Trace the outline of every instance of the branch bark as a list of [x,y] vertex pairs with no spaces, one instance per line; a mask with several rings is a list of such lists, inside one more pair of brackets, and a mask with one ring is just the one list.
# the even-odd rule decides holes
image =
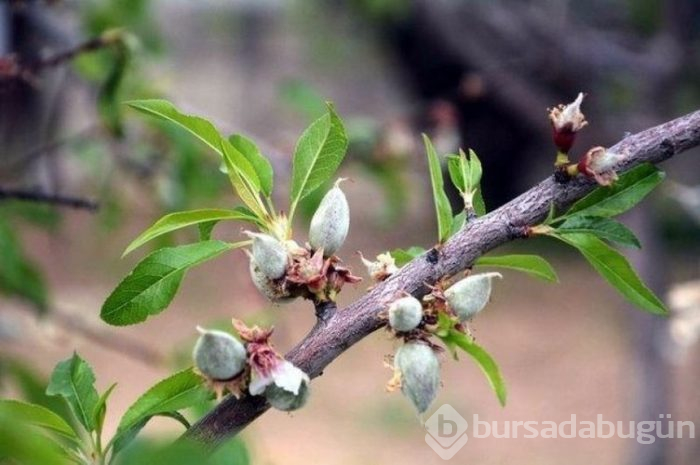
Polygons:
[[[434,283],[442,277],[456,274],[466,269],[480,256],[503,244],[518,239],[521,228],[538,224],[545,218],[552,202],[557,209],[564,208],[596,188],[595,183],[583,177],[576,178],[564,185],[558,184],[550,177],[502,207],[469,223],[440,248],[437,261],[421,256],[410,262],[388,280],[379,284],[356,302],[320,320],[308,335],[285,356],[312,377],[319,376],[325,367],[351,346],[382,326],[378,314],[403,290],[419,297],[427,293],[426,283]],[[614,152],[624,154],[617,168],[622,172],[644,162],[659,163],[700,144],[700,110],[626,138],[609,149]],[[205,443],[213,447],[236,434],[269,408],[263,396],[248,396],[237,399],[230,396],[189,429],[185,436]]]

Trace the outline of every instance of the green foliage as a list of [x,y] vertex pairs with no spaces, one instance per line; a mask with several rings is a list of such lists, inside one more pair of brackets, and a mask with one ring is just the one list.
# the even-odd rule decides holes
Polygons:
[[234,148],[240,152],[248,161],[252,166],[256,173],[260,181],[260,188],[266,197],[271,197],[273,188],[273,169],[269,160],[263,156],[256,144],[250,139],[242,135],[231,135],[228,140]]
[[473,266],[478,266],[499,267],[511,269],[523,272],[540,279],[551,282],[557,282],[558,280],[556,273],[551,265],[543,258],[537,255],[526,255],[517,254],[513,255],[493,256],[483,256],[478,258]]
[[166,215],[160,219],[140,235],[127,247],[122,256],[128,255],[131,251],[160,236],[189,226],[226,220],[239,220],[258,225],[259,220],[253,213],[246,209],[239,207],[232,210],[220,209],[207,209],[195,210],[171,213]]
[[576,215],[569,218],[556,228],[560,233],[585,233],[592,234],[602,239],[632,247],[641,248],[641,244],[634,234],[627,227],[620,223],[609,218],[602,217]]
[[451,352],[456,360],[457,358],[457,347],[471,356],[485,375],[491,387],[496,395],[501,406],[505,406],[507,399],[507,391],[505,381],[496,362],[487,351],[477,344],[471,336],[453,328],[454,323],[442,314],[439,322],[440,328],[437,333],[437,335]]
[[642,164],[626,172],[611,186],[599,187],[573,205],[561,219],[569,218],[574,215],[585,216],[613,217],[621,214],[633,207],[663,181],[665,174],[654,166],[649,164]]
[[450,177],[454,185],[461,193],[465,203],[465,208],[469,210],[473,209],[476,214],[480,216],[485,214],[486,210],[480,186],[483,170],[480,160],[474,151],[470,149],[468,158],[464,151],[460,150],[459,156],[451,155],[447,157],[447,164]]
[[46,429],[74,441],[78,441],[78,437],[72,427],[62,418],[52,411],[42,406],[14,400],[0,399],[0,418],[11,418],[13,423],[18,424],[16,423],[35,426]]
[[574,247],[583,255],[602,277],[632,303],[638,307],[651,313],[659,315],[666,315],[668,311],[660,300],[640,279],[625,257],[592,234],[578,233],[553,232],[549,234]]
[[308,195],[331,178],[344,158],[347,149],[348,141],[344,126],[331,104],[328,104],[328,112],[311,124],[303,133],[298,141],[294,152],[290,199],[290,219],[292,218],[300,200]]
[[389,253],[394,259],[398,267],[403,266],[415,258],[426,252],[426,249],[416,246],[414,246],[407,249],[395,249]]
[[75,352],[72,357],[57,364],[51,376],[49,384],[46,390],[47,395],[60,396],[66,401],[75,417],[87,432],[95,431],[95,414],[99,401],[99,396],[94,386],[95,376],[92,368]]
[[117,287],[110,295],[102,306],[101,317],[107,323],[118,326],[138,323],[145,320],[148,316],[158,314],[167,307],[174,297],[187,269],[212,259],[224,252],[241,246],[241,243],[229,243],[221,241],[211,240],[182,246],[163,248],[152,253],[140,262],[134,269]]
[[115,453],[126,447],[153,416],[160,415],[170,416],[180,410],[188,408],[207,401],[211,398],[211,394],[206,388],[202,377],[197,375],[190,369],[185,369],[161,381],[149,389],[135,402],[129,408],[121,419],[115,436],[112,441]]
[[8,295],[19,297],[31,303],[40,312],[45,312],[48,305],[47,290],[43,279],[37,267],[24,253],[21,243],[9,224],[4,219],[0,218],[0,265],[0,291]]
[[438,242],[443,243],[450,235],[452,223],[452,213],[450,204],[444,189],[444,184],[440,162],[433,146],[428,136],[424,134],[423,138],[428,159],[428,163],[431,181],[433,198],[437,216],[438,234]]

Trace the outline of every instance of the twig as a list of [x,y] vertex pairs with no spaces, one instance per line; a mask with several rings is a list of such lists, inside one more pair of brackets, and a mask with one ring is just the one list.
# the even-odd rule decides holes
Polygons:
[[[513,225],[520,226],[536,225],[546,217],[551,204],[562,209],[590,192],[596,185],[588,179],[579,177],[564,185],[558,184],[550,177],[502,207],[471,222],[444,244],[437,261],[428,261],[424,255],[414,259],[389,279],[379,284],[367,294],[346,308],[337,312],[320,329],[318,325],[285,357],[313,377],[318,376],[326,366],[351,346],[382,326],[378,314],[384,309],[382,304],[402,290],[419,297],[427,293],[426,283],[432,284],[442,277],[456,274],[466,269],[481,255],[516,238],[512,234]],[[615,153],[626,154],[617,167],[622,172],[644,162],[659,163],[677,154],[700,144],[700,111],[699,111],[625,138],[609,150]],[[270,407],[261,396],[248,396],[237,400],[230,396],[189,429],[185,436],[201,441],[213,447],[240,431]]]
[[54,194],[50,194],[36,191],[5,189],[0,186],[0,201],[5,200],[14,200],[44,203],[52,205],[72,208],[77,209],[84,209],[95,213],[99,208],[99,203],[82,198],[65,196]]

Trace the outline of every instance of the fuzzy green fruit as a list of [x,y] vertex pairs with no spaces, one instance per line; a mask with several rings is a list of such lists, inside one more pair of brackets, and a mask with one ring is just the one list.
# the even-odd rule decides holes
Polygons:
[[336,182],[334,187],[327,192],[313,216],[310,226],[309,237],[309,242],[314,249],[323,249],[325,256],[330,256],[336,253],[340,248],[344,242],[347,236],[349,228],[349,206],[345,195],[338,186],[342,179]]
[[265,397],[272,407],[282,411],[294,411],[304,406],[308,399],[310,392],[308,380],[304,380],[300,385],[298,393],[296,394],[274,384],[267,387],[264,393]]
[[413,296],[407,296],[394,301],[389,308],[389,324],[395,331],[404,332],[410,331],[416,328],[421,322],[423,315],[423,310],[421,302]]
[[266,298],[275,303],[284,303],[293,300],[283,283],[278,282],[271,279],[264,273],[251,256],[250,258],[249,269],[252,281],[255,286]]
[[445,297],[451,308],[462,322],[470,319],[482,310],[488,302],[490,297],[492,286],[491,282],[494,277],[503,278],[500,273],[492,272],[473,275],[467,277],[454,284],[444,292]]
[[246,349],[243,344],[230,334],[222,331],[212,330],[206,330],[199,327],[197,329],[201,334],[193,350],[193,359],[198,370],[205,376],[213,380],[229,380],[242,372],[245,366],[247,357]]
[[252,255],[256,263],[265,276],[273,280],[281,278],[285,274],[289,260],[287,250],[281,242],[267,234],[244,231],[253,240],[252,249]]
[[394,366],[401,374],[401,389],[403,393],[411,402],[420,414],[424,413],[436,397],[440,384],[440,367],[439,360],[431,347],[419,342],[408,342],[397,350],[394,360]]

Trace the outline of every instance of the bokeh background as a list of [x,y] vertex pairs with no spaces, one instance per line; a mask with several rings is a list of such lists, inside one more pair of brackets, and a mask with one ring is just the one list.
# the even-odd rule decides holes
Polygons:
[[[243,133],[256,140],[275,165],[278,203],[284,205],[294,143],[304,127],[323,112],[325,99],[333,101],[348,127],[352,145],[341,171],[351,206],[351,235],[340,256],[360,272],[359,249],[369,257],[396,247],[431,246],[436,237],[427,166],[418,134],[428,132],[441,154],[472,147],[484,162],[483,188],[488,209],[496,208],[551,172],[553,152],[545,109],[587,92],[583,109],[591,124],[579,135],[575,155],[594,145],[611,145],[626,135],[693,110],[700,105],[700,5],[692,0],[479,1],[375,0],[296,1],[260,0],[5,0],[0,7],[0,188],[87,199],[100,204],[96,212],[0,198],[0,394],[32,397],[53,366],[76,350],[95,367],[101,391],[117,381],[108,414],[108,431],[114,431],[120,414],[148,387],[188,361],[197,325],[224,325],[232,316],[276,326],[274,342],[282,351],[291,348],[313,324],[313,311],[303,302],[271,308],[250,283],[244,254],[236,251],[190,271],[169,310],[137,327],[111,328],[98,319],[103,300],[144,251],[119,259],[129,241],[167,211],[236,204],[214,155],[176,129],[143,118],[119,103],[130,98],[166,97],[186,111],[211,118],[222,131]],[[700,165],[697,149],[665,164],[669,181],[623,220],[638,232],[645,249],[628,253],[646,281],[668,302],[674,314],[668,319],[654,318],[631,308],[573,252],[542,239],[512,244],[506,250],[542,254],[558,268],[560,284],[547,284],[510,271],[496,286],[491,305],[472,327],[477,338],[499,362],[509,386],[509,404],[501,409],[478,368],[469,360],[443,362],[443,386],[435,407],[447,402],[469,419],[473,413],[488,421],[566,421],[573,413],[581,420],[656,420],[661,413],[700,424],[699,370],[700,292],[699,273]],[[382,363],[395,347],[386,333],[378,332],[351,349],[314,381],[310,405],[291,415],[270,411],[241,434],[254,464],[442,463],[423,440],[425,433],[406,399],[383,390],[391,374]],[[452,460],[467,463],[696,464],[700,449],[696,439],[659,440],[643,447],[631,439],[502,439],[472,439]],[[52,66],[32,66],[112,29],[123,28],[132,36],[125,47],[93,50]],[[176,425],[156,418],[146,429],[153,437],[179,434]],[[294,231],[302,241],[317,198],[308,201]],[[215,236],[230,240],[240,237],[240,225],[219,225]],[[364,293],[366,282],[342,292],[341,307]],[[195,230],[176,234],[158,245],[194,240]]]

